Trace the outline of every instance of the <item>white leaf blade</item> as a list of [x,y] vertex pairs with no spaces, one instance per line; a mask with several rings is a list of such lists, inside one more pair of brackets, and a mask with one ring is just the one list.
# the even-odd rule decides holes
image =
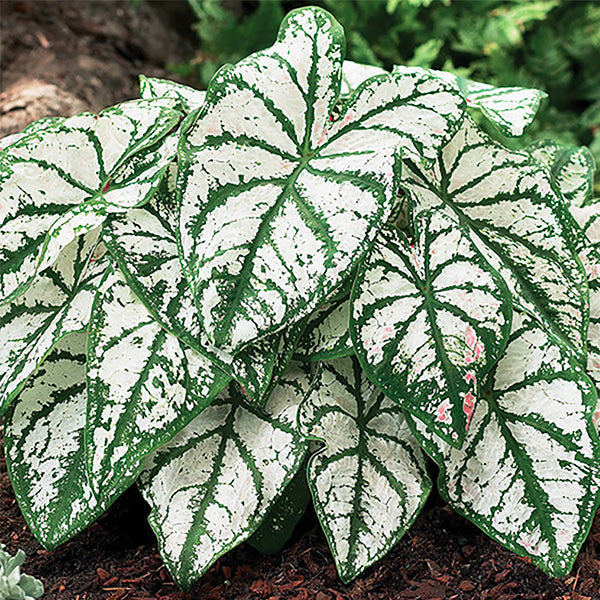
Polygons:
[[[429,70],[432,74],[451,84],[463,95],[469,108],[479,110],[504,136],[520,137],[534,120],[542,101],[547,97],[546,93],[540,90],[518,87],[498,87],[460,77],[445,71]],[[409,67],[401,66],[395,66],[392,72],[403,73]]]
[[15,493],[26,521],[37,539],[48,549],[52,549],[74,536],[97,518],[114,499],[114,495],[100,502],[92,491],[87,475],[84,458],[84,437],[86,400],[85,381],[85,359],[86,333],[77,332],[69,334],[61,340],[6,415],[4,437],[7,465]]
[[133,482],[141,469],[141,462],[145,456],[170,439],[210,403],[212,399],[228,382],[226,375],[199,354],[160,327],[131,290],[118,270],[112,269],[104,281],[95,298],[89,329],[87,376],[88,397],[86,429],[86,458],[92,485],[100,497]]
[[503,276],[515,301],[570,344],[584,358],[587,315],[587,286],[582,268],[569,237],[570,218],[552,184],[548,172],[525,153],[510,151],[491,140],[468,119],[464,124],[450,144],[444,149],[433,169],[427,172],[413,164],[405,169],[403,186],[418,210],[446,205],[455,213],[463,224],[471,229],[474,239],[488,260]]
[[569,572],[588,531],[598,504],[598,485],[597,464],[600,447],[591,418],[596,405],[596,391],[568,347],[527,318],[516,322],[505,354],[493,371],[477,403],[468,435],[461,449],[452,448],[427,432],[422,424],[411,416],[416,434],[440,467],[438,486],[442,495],[456,511],[468,518],[492,537],[517,554],[530,557],[533,563],[555,577],[563,576]]
[[[343,274],[352,268],[365,252],[377,226],[386,220],[395,201],[395,190],[399,173],[398,149],[419,157],[432,158],[436,148],[447,141],[464,115],[462,98],[444,82],[417,68],[402,77],[389,75],[370,79],[349,99],[337,121],[331,116],[339,95],[342,37],[338,24],[326,13],[315,9],[304,9],[288,14],[275,45],[219,72],[212,82],[201,115],[189,133],[182,152],[181,248],[184,265],[205,329],[215,344],[233,352],[256,339],[278,330],[291,320],[306,316],[342,282]],[[241,112],[254,114],[253,119],[239,119]]]
[[306,374],[297,367],[291,367],[274,390],[263,412],[246,403],[232,385],[188,426],[168,444],[149,457],[140,479],[140,489],[152,508],[149,521],[158,538],[161,555],[178,584],[186,589],[210,567],[219,556],[246,539],[255,531],[302,464],[306,451],[306,442],[296,429],[296,413],[308,381]]
[[13,302],[0,308],[0,415],[4,411],[23,386],[29,377],[39,366],[58,341],[68,333],[87,329],[95,290],[104,275],[107,264],[102,258],[102,248],[97,245],[97,235],[80,236],[69,244],[55,263],[41,274],[28,290]]
[[585,146],[577,147],[544,140],[533,144],[527,148],[534,158],[550,168],[552,179],[568,205],[574,208],[582,208],[592,200],[595,168],[594,158],[590,150]]
[[[52,264],[64,248],[75,237],[98,227],[104,219],[110,203],[103,195],[116,195],[120,184],[129,186],[136,201],[144,202],[144,196],[154,191],[147,163],[143,159],[139,181],[121,178],[136,162],[135,153],[143,154],[169,132],[178,122],[180,113],[172,109],[167,100],[150,102],[138,100],[111,107],[96,115],[86,113],[45,126],[38,127],[5,148],[0,155],[0,301],[7,302],[24,292],[39,271]],[[162,162],[152,175],[156,178],[162,177]],[[157,161],[167,160],[159,150]],[[116,178],[110,191],[111,177]],[[129,160],[129,168],[123,165]]]
[[307,435],[325,442],[326,446],[311,458],[308,469],[308,479],[316,511],[329,543],[341,579],[347,583],[388,552],[409,528],[423,505],[431,488],[424,456],[409,429],[399,406],[387,398],[366,379],[355,357],[324,363],[310,392],[302,403],[299,418],[300,425]]
[[508,338],[512,314],[510,295],[503,281],[471,241],[468,232],[450,212],[444,208],[420,213],[415,219],[416,241],[413,245],[397,229],[382,230],[369,257],[360,267],[352,295],[351,334],[358,357],[369,378],[391,398],[426,422],[431,429],[449,443],[460,445],[467,432],[480,381],[502,354]]
[[160,193],[152,204],[141,209],[133,209],[122,215],[108,220],[103,231],[107,245],[132,289],[159,323],[172,334],[200,353],[239,382],[251,399],[261,402],[271,380],[278,352],[286,349],[287,332],[276,334],[234,356],[215,347],[208,338],[201,325],[193,298],[182,269],[177,250],[177,237],[172,210],[174,199],[171,192]]

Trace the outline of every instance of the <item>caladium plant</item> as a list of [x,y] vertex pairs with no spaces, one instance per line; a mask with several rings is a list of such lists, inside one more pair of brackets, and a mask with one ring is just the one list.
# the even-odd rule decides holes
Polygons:
[[594,427],[600,371],[600,203],[592,198],[593,163],[587,150],[543,141],[518,151],[504,147],[489,132],[518,138],[532,121],[544,95],[534,90],[495,88],[436,71],[398,66],[392,72],[344,61],[344,32],[331,15],[315,7],[289,12],[274,45],[216,73],[206,93],[165,80],[141,77],[141,97],[94,114],[40,121],[0,143],[0,404],[7,464],[17,499],[33,533],[51,550],[89,525],[130,485],[137,484],[151,508],[150,521],[166,564],[181,587],[190,587],[225,551],[246,540],[267,552],[282,547],[311,497],[343,582],[351,580],[384,555],[410,527],[432,488],[427,457],[439,465],[438,489],[448,503],[498,541],[556,577],[569,572],[600,501],[600,443]]

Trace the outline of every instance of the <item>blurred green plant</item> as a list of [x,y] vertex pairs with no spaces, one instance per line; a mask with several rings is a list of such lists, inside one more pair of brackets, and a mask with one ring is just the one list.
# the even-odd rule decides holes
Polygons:
[[[525,145],[536,139],[549,138],[563,143],[589,146],[600,165],[600,12],[600,3],[568,0],[453,0],[315,0],[317,4],[329,10],[348,32],[348,59],[389,68],[396,64],[414,65],[447,70],[462,76],[499,86],[521,86],[545,90],[550,95],[535,125],[518,141],[499,138],[510,146]],[[190,64],[177,66],[176,71],[204,87],[217,69],[269,44],[285,11],[310,3],[261,0],[254,2],[203,0],[188,0],[197,20],[195,26],[200,42],[198,55]]]
[[42,583],[33,577],[21,573],[20,568],[23,564],[25,560],[25,553],[20,549],[13,558],[3,549],[3,545],[0,545],[0,598],[3,600],[34,600],[41,597],[44,593],[44,589]]

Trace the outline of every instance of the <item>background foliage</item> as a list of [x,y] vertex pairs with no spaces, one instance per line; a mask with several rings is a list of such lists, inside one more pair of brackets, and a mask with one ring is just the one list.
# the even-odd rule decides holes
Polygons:
[[190,64],[176,66],[176,70],[204,88],[214,73],[222,64],[235,62],[248,54],[271,44],[283,14],[289,10],[305,4],[317,4],[331,11],[348,33],[348,59],[389,68],[396,64],[415,65],[447,70],[472,79],[500,86],[523,86],[545,90],[550,95],[531,129],[518,141],[502,139],[505,144],[513,147],[542,138],[591,147],[597,166],[600,162],[600,13],[600,3],[591,1],[553,0],[352,0],[315,0],[311,2],[283,2],[279,0],[261,0],[257,2],[218,2],[214,0],[187,0],[198,19],[194,26],[198,36],[199,48],[197,56]]

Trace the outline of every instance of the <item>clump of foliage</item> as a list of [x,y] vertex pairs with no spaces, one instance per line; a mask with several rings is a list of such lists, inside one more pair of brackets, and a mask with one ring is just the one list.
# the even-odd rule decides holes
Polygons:
[[21,573],[20,569],[25,560],[25,553],[20,549],[13,558],[0,546],[0,597],[3,600],[34,600],[42,596],[45,591],[41,582],[33,577]]
[[553,575],[567,574],[588,531],[600,499],[598,476],[600,445],[594,424],[600,368],[599,207],[592,194],[593,161],[587,150],[543,142],[515,152],[491,138],[477,123],[490,122],[507,136],[519,136],[535,116],[543,94],[533,89],[488,87],[445,72],[399,65],[390,71],[345,61],[344,30],[328,12],[309,7],[287,14],[274,45],[217,72],[206,93],[166,81],[141,78],[141,99],[70,118],[39,121],[4,142],[0,157],[0,357],[7,466],[20,506],[35,536],[51,549],[86,527],[134,482],[151,507],[150,518],[164,560],[177,582],[187,589],[226,551],[247,539],[266,553],[281,548],[311,497],[343,581],[351,580],[385,554],[410,527],[432,488],[427,456],[439,465],[438,489],[452,507],[510,549]]
[[[409,1],[387,0],[322,0],[321,4],[330,11],[348,32],[348,59],[387,68],[400,64],[443,69],[454,74],[502,87],[515,86],[536,88],[546,92],[549,98],[530,130],[520,139],[500,138],[503,143],[514,148],[521,148],[537,138],[546,137],[565,144],[589,146],[596,159],[600,163],[600,78],[597,67],[600,62],[600,5],[593,2],[573,2],[569,0],[542,0],[531,2],[496,0],[413,0]],[[188,0],[197,18],[196,28],[200,49],[198,57],[191,65],[177,67],[181,72],[196,78],[201,86],[207,85],[215,70],[225,63],[238,61],[241,56],[269,45],[281,14],[294,3],[266,0],[257,3],[255,11],[239,11],[237,16],[213,0]],[[244,40],[245,48],[237,46],[238,40]]]

